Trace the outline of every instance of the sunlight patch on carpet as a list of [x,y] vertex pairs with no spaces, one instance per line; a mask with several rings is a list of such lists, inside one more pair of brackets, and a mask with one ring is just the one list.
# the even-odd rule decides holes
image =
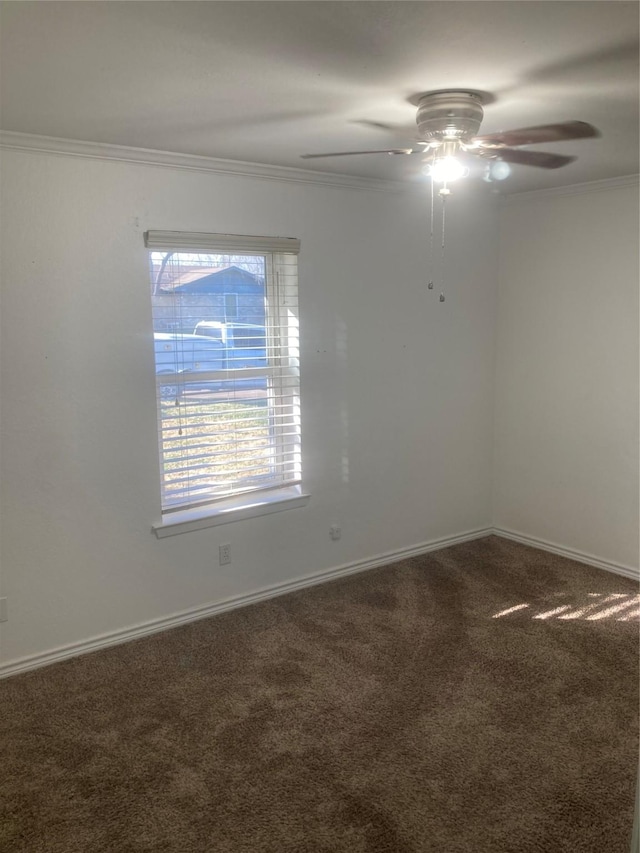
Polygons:
[[640,618],[640,594],[618,593],[587,593],[588,603],[579,603],[573,602],[557,605],[558,594],[553,595],[555,607],[546,610],[544,605],[548,600],[538,605],[527,603],[520,603],[493,614],[492,618],[496,619],[522,613],[525,609],[532,619],[545,621],[554,619],[563,620],[599,621],[607,619],[615,619],[615,621],[632,621]]

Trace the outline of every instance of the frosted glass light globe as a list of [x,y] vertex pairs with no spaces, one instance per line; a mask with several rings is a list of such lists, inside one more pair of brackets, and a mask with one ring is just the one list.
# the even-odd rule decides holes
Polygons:
[[491,178],[494,180],[500,181],[508,178],[511,173],[511,169],[508,163],[501,160],[497,160],[491,164],[490,169]]

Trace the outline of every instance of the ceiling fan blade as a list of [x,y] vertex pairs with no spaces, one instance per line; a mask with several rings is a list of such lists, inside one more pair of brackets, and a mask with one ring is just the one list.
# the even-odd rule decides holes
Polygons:
[[577,159],[576,157],[556,154],[547,152],[527,150],[523,151],[515,149],[503,148],[496,151],[496,158],[509,163],[525,165],[549,169],[554,169],[559,168]]
[[389,124],[365,119],[357,119],[352,121],[352,123],[355,124],[371,128],[378,130],[389,131],[396,131],[402,128],[395,126],[395,127]]
[[601,135],[596,128],[586,122],[578,121],[570,121],[562,123],[530,127],[474,137],[474,142],[483,147],[490,147],[494,145],[518,146],[549,142],[556,142],[584,138],[597,137]]
[[329,157],[347,156],[367,154],[380,154],[384,153],[394,155],[406,155],[414,153],[423,153],[423,149],[399,148],[395,148],[393,149],[371,150],[326,153],[316,154],[309,154],[301,155],[301,159],[307,159]]

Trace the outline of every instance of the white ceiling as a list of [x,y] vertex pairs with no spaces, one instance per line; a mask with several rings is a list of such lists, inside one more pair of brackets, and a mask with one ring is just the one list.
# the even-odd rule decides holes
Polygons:
[[370,177],[413,180],[420,174],[420,158],[372,155],[314,161],[300,160],[300,153],[409,146],[415,138],[415,108],[409,100],[418,93],[446,88],[467,88],[490,93],[495,100],[487,105],[481,133],[572,119],[590,122],[601,130],[603,138],[545,145],[538,148],[577,155],[578,161],[554,172],[517,165],[502,190],[512,192],[633,174],[638,172],[638,3],[546,0],[487,2],[273,2],[5,2],[1,4],[0,119],[4,130]]

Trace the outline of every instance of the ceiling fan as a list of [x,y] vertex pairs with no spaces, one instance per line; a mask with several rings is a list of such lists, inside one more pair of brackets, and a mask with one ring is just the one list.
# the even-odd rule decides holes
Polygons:
[[531,127],[477,136],[484,114],[481,94],[464,91],[439,91],[423,95],[419,98],[416,119],[419,135],[417,148],[396,148],[377,150],[339,152],[301,155],[303,159],[383,153],[394,155],[418,154],[426,157],[427,172],[435,182],[446,183],[469,173],[456,157],[460,154],[471,154],[488,160],[496,179],[508,176],[509,167],[494,168],[498,163],[524,165],[547,169],[556,169],[574,161],[576,157],[540,151],[519,150],[521,146],[551,142],[555,142],[601,136],[596,128],[586,122],[572,121]]

